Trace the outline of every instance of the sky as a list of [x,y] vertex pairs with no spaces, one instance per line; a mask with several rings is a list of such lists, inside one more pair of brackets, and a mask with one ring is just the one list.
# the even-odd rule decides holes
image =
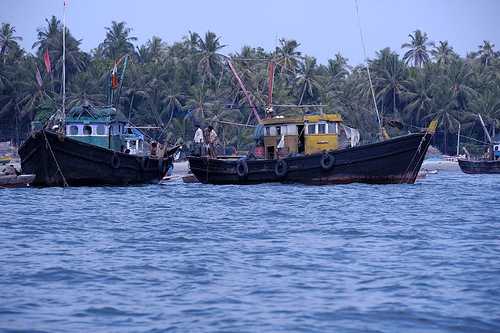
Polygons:
[[[87,52],[96,47],[105,38],[105,27],[109,27],[112,21],[125,21],[133,30],[132,35],[138,38],[138,44],[144,43],[154,35],[160,37],[169,44],[178,41],[190,31],[202,34],[209,30],[220,36],[222,43],[227,45],[221,52],[227,54],[237,52],[245,45],[260,46],[269,51],[273,50],[280,38],[295,39],[301,44],[299,50],[308,55],[316,57],[320,63],[325,63],[338,52],[349,59],[352,65],[362,63],[365,59],[363,52],[355,9],[355,0],[200,0],[65,0],[68,2],[66,20],[71,33],[78,39],[82,40],[81,48]],[[388,47],[402,54],[401,45],[408,40],[408,34],[419,28],[427,33],[431,41],[447,40],[461,56],[476,49],[485,39],[493,42],[500,50],[500,0],[358,0],[360,19],[368,57],[373,57],[376,51]],[[46,24],[44,19],[54,15],[62,18],[63,0],[0,0],[0,22],[8,22],[15,26],[17,35],[23,37],[22,46],[29,51],[36,38],[36,29]]]

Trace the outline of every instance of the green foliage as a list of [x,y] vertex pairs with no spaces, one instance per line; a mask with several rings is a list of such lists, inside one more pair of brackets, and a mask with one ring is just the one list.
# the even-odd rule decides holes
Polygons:
[[[319,64],[315,58],[303,54],[297,41],[290,39],[279,39],[279,47],[269,52],[260,47],[245,46],[237,53],[226,56],[222,54],[225,46],[221,37],[210,31],[201,35],[191,31],[181,40],[170,45],[155,36],[142,45],[137,45],[132,29],[124,22],[112,22],[105,30],[104,40],[90,53],[80,50],[80,42],[66,29],[66,105],[70,107],[84,103],[105,104],[110,75],[114,63],[128,53],[129,61],[120,97],[116,104],[133,124],[159,126],[165,129],[154,134],[171,143],[191,144],[195,123],[214,126],[224,144],[235,146],[238,150],[245,149],[252,143],[252,129],[232,124],[255,124],[249,105],[235,78],[228,69],[226,59],[230,58],[250,94],[262,117],[268,101],[268,64],[273,61],[276,65],[273,95],[273,105],[322,105],[318,107],[293,108],[274,106],[275,112],[288,115],[319,111],[340,113],[348,125],[359,128],[364,142],[375,140],[378,132],[376,116],[365,66],[351,67],[341,54],[336,54],[324,64]],[[416,29],[409,37],[409,42],[402,45],[403,56],[388,48],[382,49],[369,61],[376,102],[385,124],[395,120],[403,124],[406,131],[425,127],[433,117],[440,119],[440,127],[435,142],[443,151],[454,151],[455,135],[460,122],[463,134],[482,141],[483,132],[474,114],[479,112],[488,123],[500,125],[500,53],[496,52],[492,43],[485,41],[465,58],[455,53],[447,41],[432,43],[426,33]],[[24,138],[28,135],[29,123],[34,119],[44,121],[61,105],[62,37],[62,23],[53,15],[37,32],[34,55],[25,52],[18,43],[21,39],[11,24],[3,23],[0,30],[0,140]],[[46,73],[43,57],[45,50],[49,51],[52,64],[52,73]],[[40,71],[43,82],[39,87],[35,75],[37,67]]]

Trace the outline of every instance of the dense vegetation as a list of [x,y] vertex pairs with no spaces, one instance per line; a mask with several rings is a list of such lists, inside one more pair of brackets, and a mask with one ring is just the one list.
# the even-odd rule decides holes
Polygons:
[[[189,143],[193,133],[193,123],[198,122],[215,125],[226,144],[241,148],[251,142],[252,129],[219,122],[246,123],[255,124],[251,111],[238,84],[226,65],[226,57],[220,54],[224,47],[220,37],[210,31],[203,35],[190,32],[179,42],[168,45],[156,36],[143,45],[137,45],[132,29],[123,22],[113,22],[106,30],[104,41],[88,54],[80,49],[80,41],[67,30],[66,39],[67,107],[87,102],[97,105],[105,104],[110,72],[116,59],[128,53],[129,61],[118,107],[137,125],[156,125],[167,129],[150,135],[164,134],[163,138],[171,143],[180,142]],[[500,54],[494,51],[494,45],[487,41],[464,58],[457,55],[447,41],[432,43],[426,33],[416,30],[402,46],[403,56],[388,48],[380,50],[369,63],[378,108],[385,123],[400,124],[389,132],[393,134],[426,126],[432,118],[440,118],[440,128],[434,142],[443,151],[453,152],[456,143],[455,134],[460,122],[463,134],[484,141],[483,132],[474,114],[480,112],[489,125],[500,124]],[[270,60],[276,63],[273,104],[322,105],[323,112],[339,112],[348,124],[361,130],[364,142],[377,138],[378,127],[366,69],[362,66],[352,67],[341,54],[337,54],[325,64],[319,64],[314,57],[302,54],[298,41],[281,39],[275,50],[269,52],[259,47],[244,46],[239,53],[229,55],[263,117],[267,99],[267,67]],[[61,104],[62,38],[62,25],[56,17],[52,17],[38,32],[34,55],[25,51],[18,44],[21,39],[12,25],[3,22],[0,33],[0,140],[19,141],[26,137],[32,119],[46,120]],[[314,112],[320,108],[301,108],[275,107],[276,111],[283,113]],[[52,63],[52,73],[47,73],[42,56],[47,49]],[[43,82],[41,87],[37,82],[35,74],[38,66]],[[468,140],[470,144],[479,142]]]

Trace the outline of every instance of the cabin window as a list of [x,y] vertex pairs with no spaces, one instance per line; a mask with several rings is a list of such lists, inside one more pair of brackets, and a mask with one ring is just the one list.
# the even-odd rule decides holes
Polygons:
[[120,134],[119,130],[119,126],[115,124],[116,125],[112,125],[111,128],[111,134],[114,135],[118,135]]
[[328,126],[328,133],[333,134],[337,134],[337,124],[335,123],[329,123]]
[[266,136],[271,136],[271,129],[268,125],[265,129],[266,131]]
[[70,136],[71,135],[76,135],[74,136],[78,135],[78,126],[74,125],[71,125],[69,129]]
[[288,125],[286,128],[286,135],[297,135],[297,126],[295,125]]
[[315,134],[316,132],[316,125],[314,124],[309,124],[308,127],[308,134]]
[[92,135],[92,127],[89,125],[85,125],[83,128],[83,134],[86,135]]
[[281,136],[281,126],[276,126],[276,134],[277,136]]
[[326,124],[318,124],[318,134],[325,134],[326,132]]
[[105,135],[105,126],[101,124],[99,125],[97,125],[96,129],[97,135]]

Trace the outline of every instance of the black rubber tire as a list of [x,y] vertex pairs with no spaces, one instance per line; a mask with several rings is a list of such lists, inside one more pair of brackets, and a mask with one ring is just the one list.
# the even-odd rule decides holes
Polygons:
[[275,165],[275,170],[274,170],[277,177],[285,177],[288,171],[288,166],[286,161],[282,159],[281,159],[277,161]]
[[325,170],[329,170],[334,166],[335,162],[335,157],[332,155],[328,153],[324,153],[321,158],[320,163],[321,167]]
[[112,168],[117,169],[120,167],[120,159],[118,153],[114,152],[111,159],[111,164]]
[[236,171],[238,175],[238,176],[242,178],[247,176],[248,174],[248,165],[246,161],[246,159],[239,159],[236,166]]

